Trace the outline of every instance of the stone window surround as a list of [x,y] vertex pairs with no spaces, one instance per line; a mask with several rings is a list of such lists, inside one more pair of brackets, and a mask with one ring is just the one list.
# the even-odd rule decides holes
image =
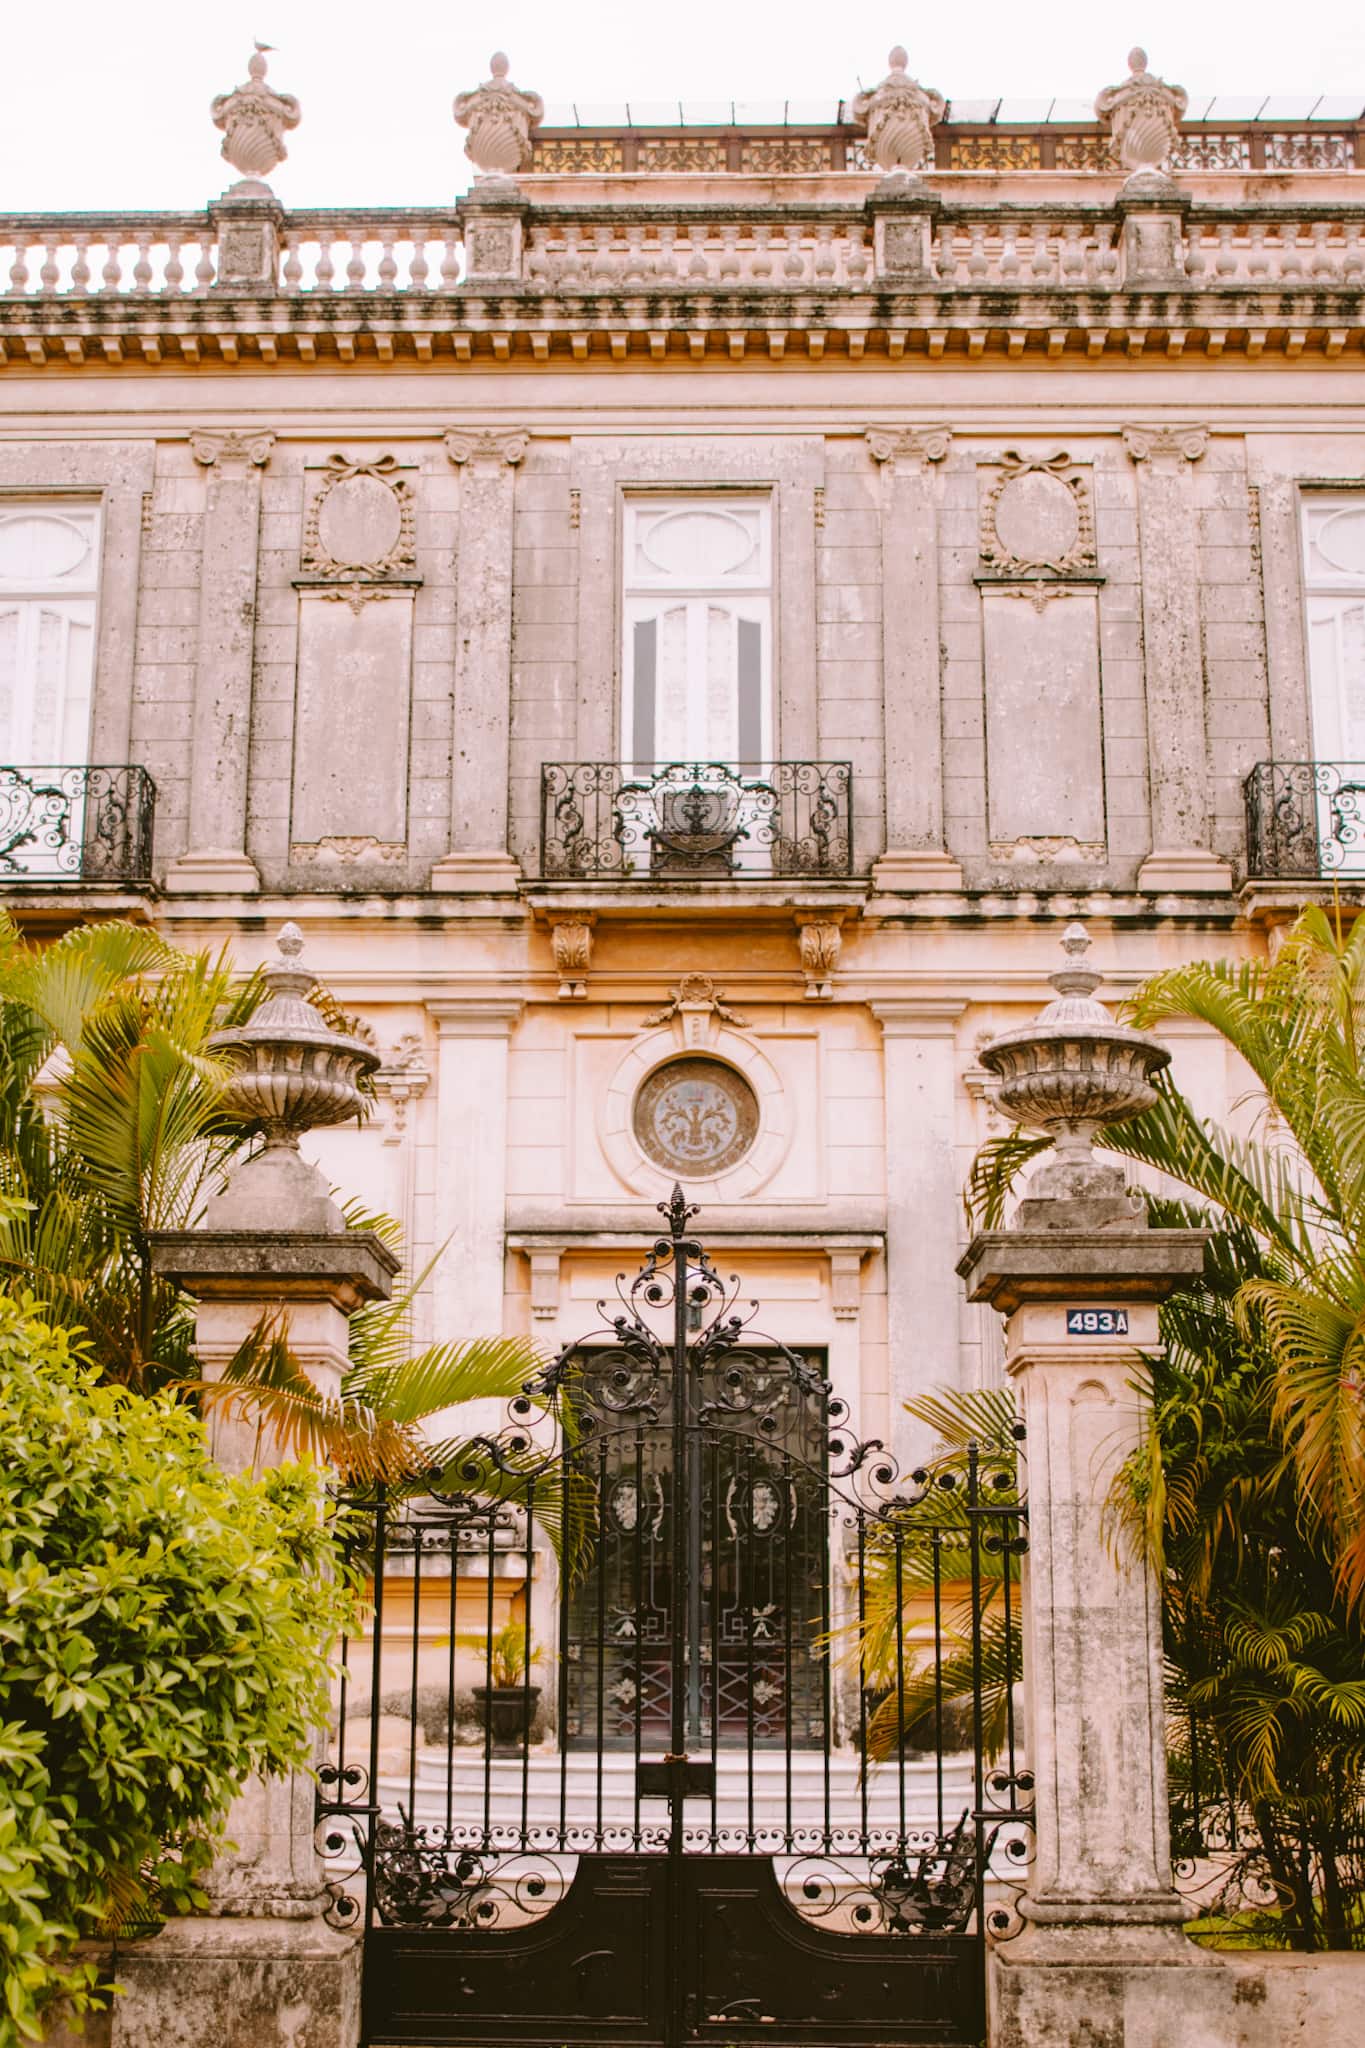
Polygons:
[[729,495],[770,495],[773,622],[771,655],[773,759],[816,759],[819,753],[815,613],[816,492],[825,483],[824,433],[775,433],[729,438],[724,474],[717,476],[717,438],[573,436],[568,483],[579,495],[578,759],[612,761],[621,759],[621,685],[623,656],[625,500],[655,494],[717,499]]
[[155,441],[19,443],[0,446],[0,494],[14,498],[98,501],[101,515],[100,563],[96,602],[95,649],[88,759],[95,764],[123,765],[131,760],[136,620],[141,581],[142,498],[154,488]]

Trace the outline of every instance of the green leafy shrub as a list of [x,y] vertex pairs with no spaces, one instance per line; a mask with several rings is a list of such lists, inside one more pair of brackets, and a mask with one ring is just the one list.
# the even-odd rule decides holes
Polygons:
[[101,1384],[67,1333],[38,1320],[34,1303],[0,1297],[0,1989],[0,2048],[39,2036],[43,2011],[59,1999],[77,2013],[103,2000],[92,1969],[71,1956],[74,1941],[205,1904],[199,1881],[219,1846],[229,1805],[251,1773],[277,1774],[309,1762],[310,1731],[326,1720],[329,1651],[352,1605],[335,1576],[316,1475],[296,1468],[255,1478],[227,1476],[211,1459],[201,1424],[186,1406]]

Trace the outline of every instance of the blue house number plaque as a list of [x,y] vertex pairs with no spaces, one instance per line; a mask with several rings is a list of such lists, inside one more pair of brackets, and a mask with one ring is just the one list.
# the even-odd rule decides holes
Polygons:
[[1118,1308],[1076,1308],[1066,1309],[1066,1334],[1073,1336],[1114,1336],[1127,1335],[1129,1328],[1127,1309]]

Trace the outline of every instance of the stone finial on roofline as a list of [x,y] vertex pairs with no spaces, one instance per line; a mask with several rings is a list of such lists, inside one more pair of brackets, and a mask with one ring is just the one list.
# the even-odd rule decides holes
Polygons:
[[1094,101],[1096,117],[1111,130],[1114,152],[1130,175],[1130,183],[1157,177],[1179,140],[1180,124],[1189,102],[1185,88],[1172,85],[1148,72],[1146,52],[1137,46],[1129,54],[1130,76],[1120,84],[1103,89]]
[[890,51],[888,77],[870,91],[860,91],[851,103],[854,122],[867,124],[867,153],[871,162],[886,174],[909,175],[932,160],[932,126],[943,119],[947,102],[937,91],[925,88],[907,75],[908,54],[899,45]]
[[504,53],[496,51],[490,61],[490,79],[471,91],[461,92],[452,104],[455,122],[469,130],[464,152],[479,171],[496,176],[511,176],[528,165],[531,157],[531,130],[544,120],[544,102],[538,93],[521,91],[508,77],[509,61]]
[[298,126],[301,116],[300,102],[292,95],[278,93],[266,83],[266,54],[270,47],[257,42],[248,65],[248,81],[214,98],[210,109],[212,121],[223,133],[221,155],[243,179],[233,191],[250,197],[267,190],[262,181],[287,157],[283,135]]

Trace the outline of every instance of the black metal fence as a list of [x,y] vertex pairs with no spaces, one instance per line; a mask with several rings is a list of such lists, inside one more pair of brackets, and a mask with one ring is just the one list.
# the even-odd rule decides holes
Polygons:
[[6,884],[80,882],[146,884],[151,878],[155,789],[151,776],[141,766],[0,766],[0,876]]
[[637,772],[615,763],[546,763],[542,770],[541,874],[543,879],[587,881],[840,878],[852,872],[852,772],[848,762],[781,762],[748,769],[713,763],[677,763]]
[[1330,879],[1333,875],[1365,877],[1365,763],[1312,761],[1259,763],[1245,780],[1249,876],[1264,879]]

